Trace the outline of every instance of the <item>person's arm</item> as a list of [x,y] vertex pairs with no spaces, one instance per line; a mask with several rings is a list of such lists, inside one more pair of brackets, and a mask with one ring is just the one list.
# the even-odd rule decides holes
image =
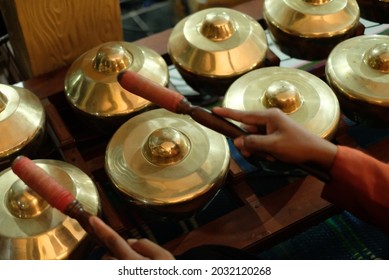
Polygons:
[[332,180],[325,185],[322,195],[327,200],[388,232],[389,226],[389,165],[379,161],[366,154],[354,149],[336,145],[309,132],[278,109],[270,109],[260,112],[244,112],[237,110],[217,107],[212,110],[217,115],[243,123],[246,129],[252,134],[234,139],[235,146],[246,156],[253,154],[265,153],[287,163],[312,164],[319,166],[325,171],[330,173]]
[[331,175],[334,179],[325,185],[322,195],[323,198],[338,206],[349,211],[358,217],[368,222],[377,226],[389,234],[389,165],[374,158],[358,150],[340,145],[331,170]]
[[222,117],[240,122],[245,130],[251,133],[234,139],[234,144],[241,152],[244,156],[248,157],[253,154],[270,156],[276,159],[287,163],[296,164],[313,164],[328,173],[337,152],[337,146],[313,134],[300,125],[278,109],[274,108],[259,112],[245,112],[237,110],[219,107],[212,108],[213,113]]

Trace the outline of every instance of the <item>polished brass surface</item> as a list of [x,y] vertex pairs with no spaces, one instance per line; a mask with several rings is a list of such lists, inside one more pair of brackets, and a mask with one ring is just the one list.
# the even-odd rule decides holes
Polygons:
[[207,38],[213,41],[223,41],[229,39],[233,35],[235,31],[235,27],[231,21],[230,15],[223,13],[210,13],[205,16],[204,22],[201,26],[200,33]]
[[281,109],[284,113],[291,113],[299,109],[303,103],[303,99],[297,87],[291,83],[287,81],[283,80],[278,80],[271,83],[265,91],[265,93],[262,98],[265,106],[269,108],[274,107]]
[[18,180],[13,183],[11,187],[8,191],[6,197],[6,205],[11,214],[19,218],[31,218],[40,215],[49,205],[46,201],[37,194],[20,180]]
[[292,0],[265,0],[263,10],[264,17],[268,24],[272,25],[286,33],[299,37],[310,38],[327,38],[346,33],[357,25],[359,21],[359,8],[356,0]]
[[28,154],[29,150],[36,150],[42,142],[45,131],[45,120],[46,118],[44,109],[38,97],[29,90],[9,85],[0,85],[0,162],[10,160],[22,151]]
[[313,5],[320,5],[325,4],[331,1],[334,1],[332,0],[303,0],[303,1]]
[[246,72],[263,64],[268,49],[266,35],[259,23],[249,16],[238,11],[227,8],[209,8],[197,12],[188,16],[175,25],[169,38],[168,45],[168,52],[174,64],[193,74],[208,77],[214,77],[221,78],[232,77]]
[[337,92],[343,94],[352,99],[362,100],[368,104],[389,107],[389,41],[389,36],[385,35],[364,35],[349,39],[339,44],[331,53],[327,61],[326,68],[326,76],[330,84],[335,87]]
[[131,53],[120,44],[115,45],[111,44],[112,45],[104,45],[100,47],[97,51],[96,57],[93,60],[93,67],[96,71],[108,74],[112,73],[114,74],[126,69],[133,63],[133,58]]
[[179,131],[173,128],[167,127],[158,129],[151,133],[143,147],[143,153],[146,159],[150,162],[157,165],[163,165],[176,164],[187,156],[190,151],[190,141],[186,135]]
[[302,70],[292,68],[280,67],[267,67],[252,71],[244,75],[233,83],[225,96],[223,106],[230,108],[246,111],[263,111],[270,107],[277,107],[281,109],[286,113],[294,120],[302,125],[314,134],[326,139],[331,139],[336,131],[339,122],[340,112],[338,101],[335,94],[327,84],[317,77],[310,73]]
[[389,68],[389,36],[385,35],[364,35],[349,39],[339,44],[331,53],[326,64],[326,78],[329,84],[337,95],[343,112],[351,119],[358,123],[362,123],[369,126],[383,126],[387,127],[389,124]]
[[[48,205],[34,192],[30,189],[8,168],[0,173],[0,215],[0,259],[66,259],[75,249],[86,236],[86,232],[81,227],[76,220],[70,218]],[[77,168],[65,162],[56,160],[47,160],[41,159],[34,161],[73,194],[84,206],[86,210],[92,214],[98,214],[100,207],[100,203],[97,190],[93,182],[87,175]]]
[[368,50],[364,56],[364,62],[372,68],[381,72],[385,73],[389,73],[389,40],[388,43],[377,44],[370,49]]
[[65,78],[65,89],[66,97],[72,106],[85,113],[93,118],[107,118],[118,116],[128,116],[140,111],[150,106],[150,102],[134,94],[128,92],[121,87],[117,81],[117,76],[120,71],[125,70],[129,70],[137,72],[163,86],[168,85],[169,75],[166,63],[160,55],[153,50],[146,47],[127,42],[108,42],[95,47],[85,53],[72,63]]
[[[189,116],[175,114],[163,109],[156,109],[133,117],[119,128],[110,141],[106,149],[105,164],[106,170],[115,187],[135,204],[164,212],[172,212],[177,213],[195,210],[196,207],[202,207],[196,203],[199,198],[206,197],[206,200],[202,202],[202,206],[209,201],[208,193],[213,195],[224,181],[229,167],[229,148],[225,137],[193,121]],[[151,162],[148,155],[145,156],[144,147],[150,147],[150,136],[161,143],[160,139],[169,139],[168,147],[179,146],[180,153],[183,152],[184,156],[178,160],[170,162],[169,165]],[[173,159],[178,150],[173,148]]]

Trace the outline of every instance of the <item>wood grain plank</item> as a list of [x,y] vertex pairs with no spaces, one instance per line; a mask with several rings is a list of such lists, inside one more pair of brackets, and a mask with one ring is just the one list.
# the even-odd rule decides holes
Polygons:
[[123,36],[121,16],[119,0],[70,0],[66,1],[50,0],[37,0],[33,1],[15,0],[2,1],[1,7],[4,11],[4,18],[11,35],[10,41],[15,50],[15,57],[25,77],[30,78],[55,70],[70,64],[84,52],[101,43],[109,41],[122,40]]

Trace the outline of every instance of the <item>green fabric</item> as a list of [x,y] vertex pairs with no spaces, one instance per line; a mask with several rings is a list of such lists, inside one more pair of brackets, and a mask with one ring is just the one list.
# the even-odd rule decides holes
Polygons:
[[306,260],[358,260],[389,259],[389,236],[378,229],[358,219],[348,212],[344,211],[339,214],[335,215],[321,223],[300,234],[290,239],[278,244],[270,249],[260,253],[259,256],[264,259],[283,259]]

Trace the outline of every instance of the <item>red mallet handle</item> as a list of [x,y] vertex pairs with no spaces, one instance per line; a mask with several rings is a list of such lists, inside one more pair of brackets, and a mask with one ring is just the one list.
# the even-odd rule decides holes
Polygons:
[[34,162],[28,158],[23,156],[21,156],[13,161],[12,168],[13,172],[29,187],[33,190],[49,203],[52,207],[56,208],[62,212],[64,212],[68,205],[75,200],[75,197],[65,188],[61,185],[52,177],[48,174]]
[[162,86],[151,80],[135,72],[131,71],[124,71],[119,73],[118,77],[118,81],[121,86],[125,89],[133,94],[137,95],[153,103],[174,113],[177,113],[177,108],[182,100],[186,98],[184,96],[172,90]]
[[68,190],[30,159],[24,156],[19,156],[12,162],[12,170],[24,183],[49,203],[52,207],[56,208],[63,213],[77,220],[86,231],[93,234],[93,231],[89,223],[90,214],[86,212],[81,204]]
[[148,100],[174,113],[190,115],[195,121],[203,125],[228,137],[234,138],[246,134],[243,130],[234,124],[214,114],[210,111],[204,108],[198,106],[194,106],[181,94],[175,91],[162,86],[152,81],[137,73],[130,71],[124,71],[118,74],[118,81],[124,89],[130,92]]

